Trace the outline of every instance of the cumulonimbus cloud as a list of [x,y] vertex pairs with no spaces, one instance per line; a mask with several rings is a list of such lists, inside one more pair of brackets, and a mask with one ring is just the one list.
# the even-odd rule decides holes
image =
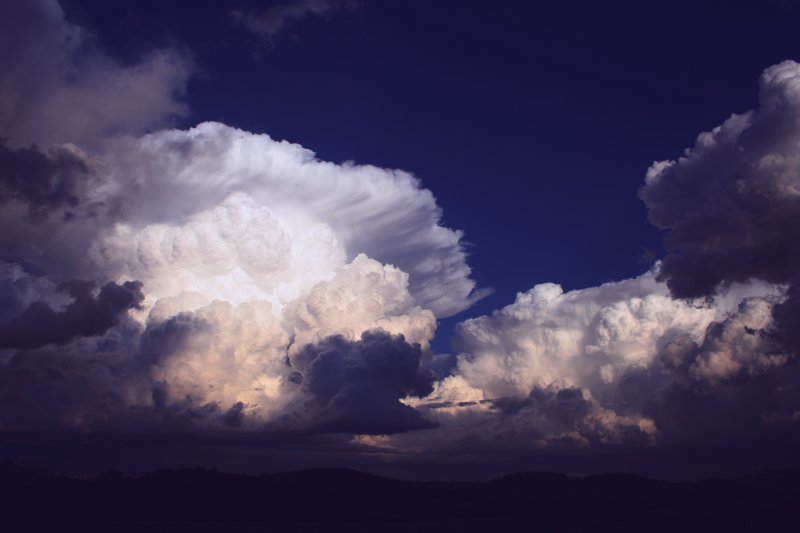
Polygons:
[[[104,104],[86,111],[85,129],[71,130],[41,122],[41,132],[9,121],[12,138],[0,151],[0,217],[6,230],[0,237],[2,312],[0,316],[0,380],[9,385],[11,412],[4,420],[6,427],[94,427],[131,424],[150,428],[168,420],[225,428],[275,428],[288,431],[321,430],[397,431],[429,425],[400,397],[424,392],[429,376],[420,368],[428,358],[437,319],[467,309],[482,293],[476,292],[458,232],[441,226],[441,210],[430,192],[410,173],[361,164],[320,162],[308,148],[213,122],[187,130],[164,130],[139,134],[182,107],[172,82],[150,86],[151,97],[165,104],[155,112],[137,109],[137,120],[106,116]],[[29,26],[25,38],[41,29],[48,37],[35,46],[51,47],[74,33],[74,48],[65,46],[53,63],[43,62],[25,106],[65,105],[67,114],[77,109],[63,95],[89,98],[89,88],[62,79],[62,69],[74,62],[76,46],[87,50],[85,80],[96,73],[112,81],[124,76],[150,76],[150,62],[128,70],[104,55],[82,29],[66,21],[58,4],[43,0],[32,5],[10,4]],[[18,148],[32,139],[45,144],[70,139],[85,143]],[[334,360],[342,365],[340,382],[319,373],[320,368],[334,369]],[[362,400],[374,391],[383,399],[365,411]],[[20,84],[11,79],[7,89],[21,99]],[[48,405],[48,397],[59,403],[59,409],[34,408],[34,404]],[[307,404],[305,417],[293,405]]]

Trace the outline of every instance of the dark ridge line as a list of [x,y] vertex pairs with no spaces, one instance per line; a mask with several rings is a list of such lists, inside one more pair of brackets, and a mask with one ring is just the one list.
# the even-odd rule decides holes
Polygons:
[[56,475],[43,469],[25,468],[6,461],[0,463],[0,527],[4,531],[336,531],[659,531],[797,531],[797,511],[800,507],[800,470],[765,471],[732,480],[662,481],[635,475],[614,473],[581,477],[548,472],[522,472],[485,481],[405,481],[344,468],[320,468],[259,475],[236,474],[201,468],[159,470],[128,479],[113,470],[85,480]]

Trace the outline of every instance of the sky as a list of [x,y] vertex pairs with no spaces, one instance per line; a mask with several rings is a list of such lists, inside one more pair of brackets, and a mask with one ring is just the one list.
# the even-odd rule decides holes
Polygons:
[[797,350],[800,186],[800,44],[792,27],[798,8],[791,2],[520,2],[320,0],[205,2],[7,0],[0,7],[0,220],[0,454],[22,463],[82,474],[112,468],[133,472],[176,466],[206,466],[253,472],[340,465],[413,478],[474,479],[527,469],[585,473],[625,471],[660,477],[735,475],[758,469],[795,466],[800,402]]

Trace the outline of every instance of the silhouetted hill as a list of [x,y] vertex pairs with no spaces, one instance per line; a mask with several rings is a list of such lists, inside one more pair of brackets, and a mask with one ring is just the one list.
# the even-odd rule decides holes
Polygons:
[[400,481],[349,470],[320,469],[256,476],[229,474],[214,470],[196,469],[157,471],[138,478],[125,478],[113,471],[88,480],[72,479],[0,462],[0,504],[3,531],[335,531],[712,531],[797,531],[800,505],[800,471],[766,472],[735,480],[709,480],[687,483],[673,483],[620,474],[573,478],[551,473],[521,473],[481,483]]

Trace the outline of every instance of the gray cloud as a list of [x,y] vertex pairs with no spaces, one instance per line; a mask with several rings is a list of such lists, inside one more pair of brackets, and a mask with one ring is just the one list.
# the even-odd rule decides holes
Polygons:
[[699,136],[696,144],[677,160],[655,163],[648,172],[645,186],[640,191],[640,196],[648,206],[650,222],[661,228],[670,230],[666,241],[668,253],[662,263],[660,274],[676,297],[687,298],[712,295],[719,285],[756,278],[775,283],[790,283],[800,268],[800,65],[792,61],[786,61],[765,70],[760,80],[759,108],[740,115],[734,115],[720,126]]
[[123,65],[104,53],[88,31],[67,21],[57,0],[11,0],[0,3],[0,65],[3,75],[0,79],[0,135],[16,146],[26,146],[33,142],[45,146],[54,143],[72,142],[91,148],[108,136],[123,133],[139,133],[165,124],[186,113],[186,106],[180,101],[193,67],[185,54],[175,49],[162,49],[146,55],[136,64]]
[[[789,286],[788,298],[771,309],[774,320],[766,335],[793,354],[800,348],[800,340],[796,334],[800,320],[797,283],[800,272],[800,64],[788,60],[765,69],[759,81],[759,105],[757,109],[733,116],[711,131],[700,134],[694,147],[678,160],[655,163],[648,172],[645,186],[640,191],[640,196],[648,206],[650,220],[658,227],[669,230],[666,241],[668,253],[661,266],[659,277],[665,280],[672,294],[680,298],[713,297],[724,285],[754,278]],[[699,365],[711,371],[722,371],[726,357],[717,353],[716,359],[701,359]]]
[[[55,285],[74,279],[89,279],[97,283],[107,281],[110,277],[97,271],[86,254],[89,244],[101,227],[112,222],[107,207],[92,199],[93,191],[104,184],[102,163],[72,144],[52,145],[45,151],[36,147],[16,148],[0,145],[0,225],[4,228],[0,235],[0,261],[4,261],[4,268],[18,269]],[[12,276],[16,283],[28,283],[28,276]],[[10,283],[9,276],[2,275],[2,283]],[[45,290],[39,296],[44,299],[51,291]]]
[[79,204],[78,191],[79,183],[90,171],[87,159],[81,151],[71,145],[53,146],[46,153],[33,146],[26,148],[14,149],[0,144],[0,203],[19,202],[28,210],[28,214],[35,219],[41,218],[60,207],[75,207]]
[[127,311],[138,307],[144,299],[140,282],[127,282],[120,284],[110,282],[103,286],[97,295],[93,295],[91,282],[73,281],[63,285],[58,289],[65,292],[74,300],[62,310],[53,310],[46,302],[33,302],[20,314],[4,324],[0,324],[0,348],[36,348],[50,344],[63,345],[78,337],[98,335],[118,324],[121,318]]

